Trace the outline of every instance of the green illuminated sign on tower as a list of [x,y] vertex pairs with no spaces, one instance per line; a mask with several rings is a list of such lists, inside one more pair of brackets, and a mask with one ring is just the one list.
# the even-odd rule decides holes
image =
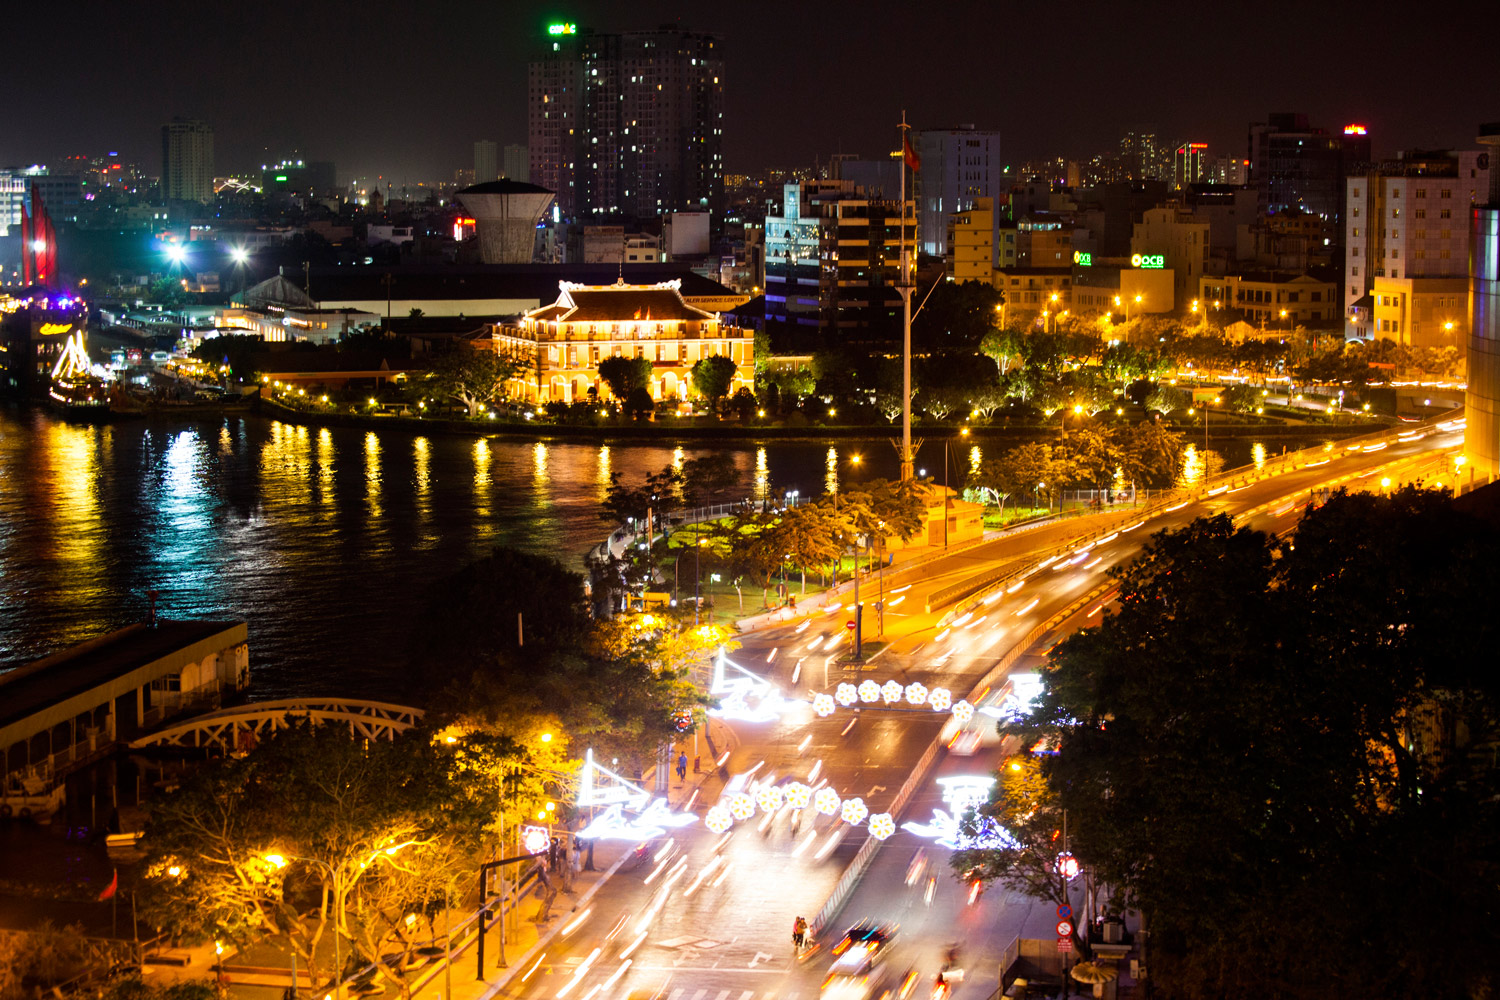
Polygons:
[[576,33],[576,25],[571,23],[558,23],[549,25],[548,32],[550,36],[572,35]]

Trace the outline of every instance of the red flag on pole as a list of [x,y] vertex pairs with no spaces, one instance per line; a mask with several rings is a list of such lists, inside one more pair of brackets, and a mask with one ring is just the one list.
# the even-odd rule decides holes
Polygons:
[[903,157],[906,164],[914,173],[920,170],[921,162],[920,157],[910,143],[909,136],[903,135]]
[[103,901],[114,897],[118,888],[118,872],[116,868],[111,882],[98,896],[98,901]]

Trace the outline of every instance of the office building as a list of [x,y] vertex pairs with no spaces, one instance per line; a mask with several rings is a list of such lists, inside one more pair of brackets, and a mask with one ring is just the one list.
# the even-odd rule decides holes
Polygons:
[[1338,289],[1331,272],[1265,271],[1245,271],[1237,274],[1199,277],[1195,297],[1202,309],[1239,309],[1247,322],[1259,326],[1268,334],[1285,335],[1300,326],[1325,326],[1338,317]]
[[480,140],[473,143],[474,177],[474,183],[483,183],[499,179],[500,175],[497,157],[497,145],[494,141],[486,140]]
[[19,235],[21,230],[23,209],[32,179],[46,174],[47,168],[39,165],[24,168],[0,169],[0,235],[6,235],[5,230],[9,227],[9,235]]
[[1131,243],[1132,258],[1148,259],[1155,267],[1170,269],[1174,272],[1174,289],[1176,300],[1181,303],[1189,298],[1199,279],[1206,272],[1209,255],[1209,225],[1207,221],[1198,221],[1191,212],[1175,207],[1161,207],[1145,211],[1140,222],[1135,223]]
[[[945,257],[949,215],[971,209],[976,198],[998,199],[1005,193],[999,131],[978,129],[970,123],[952,128],[922,130],[916,135],[914,144],[920,156],[921,167],[915,176],[915,192],[919,207],[919,245],[921,253]],[[884,191],[884,198],[892,199],[900,192]]]
[[[901,201],[869,197],[848,181],[812,181],[785,184],[781,214],[766,217],[766,322],[852,335],[857,339],[882,339],[899,334],[902,304],[896,288],[903,220]],[[905,201],[905,239],[912,248],[916,222],[915,200]]]
[[324,198],[337,197],[342,193],[337,184],[335,165],[332,161],[306,161],[299,159],[285,159],[277,164],[264,166],[262,176],[262,189],[265,194],[280,194],[313,198]]
[[1192,184],[1203,182],[1208,179],[1206,163],[1207,159],[1207,144],[1199,142],[1185,142],[1175,150],[1173,164],[1173,188],[1180,191]]
[[992,273],[997,264],[995,248],[996,233],[992,198],[976,197],[970,209],[949,216],[947,276],[954,282],[978,281],[987,284],[992,281]]
[[1467,487],[1488,482],[1500,475],[1500,169],[1495,169],[1496,157],[1500,155],[1500,121],[1481,125],[1479,141],[1486,153],[1482,166],[1488,170],[1488,187],[1472,213],[1472,255],[1469,296],[1468,382],[1466,391],[1464,456],[1468,467]]
[[1404,154],[1347,179],[1344,279],[1346,339],[1390,338],[1414,346],[1462,347],[1465,342],[1466,309],[1469,284],[1470,218],[1472,208],[1488,194],[1488,155],[1478,150]]
[[502,177],[519,182],[529,183],[530,177],[530,170],[528,148],[525,144],[508,144],[503,147]]
[[693,209],[723,211],[723,60],[721,39],[715,35],[671,28],[616,34],[597,33],[569,24],[551,25],[544,55],[528,66],[529,174],[542,186],[556,193],[559,216],[572,221],[619,215],[640,219],[654,218],[666,211]]
[[1339,224],[1343,208],[1345,176],[1370,159],[1370,141],[1366,127],[1351,123],[1338,135],[1310,126],[1307,115],[1291,113],[1271,113],[1266,122],[1252,124],[1249,131],[1251,182],[1257,190],[1259,213],[1270,214],[1299,211]]
[[189,201],[207,204],[214,199],[214,135],[212,127],[201,121],[175,117],[172,122],[162,126],[162,169],[160,195],[164,201]]
[[1126,132],[1121,138],[1119,160],[1121,176],[1116,179],[1129,181],[1164,180],[1161,164],[1163,150],[1158,144],[1154,126],[1139,126]]

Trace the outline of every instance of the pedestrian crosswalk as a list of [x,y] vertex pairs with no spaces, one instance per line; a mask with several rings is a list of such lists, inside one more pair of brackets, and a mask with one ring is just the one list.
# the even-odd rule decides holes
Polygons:
[[[667,995],[666,1000],[755,1000],[756,991],[751,990],[735,991],[724,989],[715,991],[710,988],[703,988],[695,990],[688,988],[676,988]],[[760,995],[760,1000],[795,1000],[786,994],[778,992],[766,992]]]

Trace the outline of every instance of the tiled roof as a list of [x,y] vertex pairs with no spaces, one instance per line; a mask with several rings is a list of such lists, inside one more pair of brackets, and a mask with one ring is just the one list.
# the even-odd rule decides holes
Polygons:
[[618,289],[603,289],[575,290],[569,293],[576,307],[565,318],[570,322],[604,322],[634,320],[669,321],[698,321],[712,319],[711,314],[687,305],[676,291],[667,289],[642,288],[638,286],[623,286]]

